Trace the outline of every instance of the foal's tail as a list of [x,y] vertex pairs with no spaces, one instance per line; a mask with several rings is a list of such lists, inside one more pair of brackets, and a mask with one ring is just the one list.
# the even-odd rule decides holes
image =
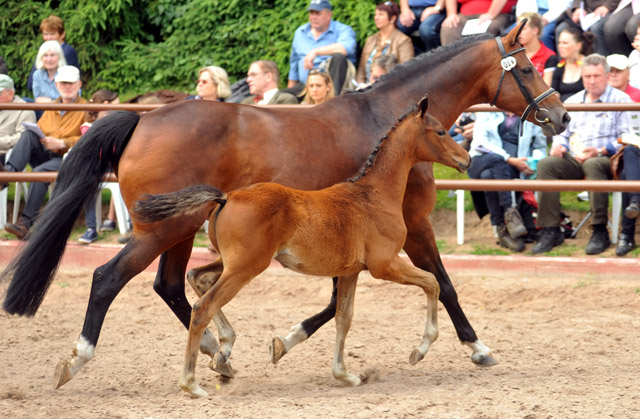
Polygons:
[[217,188],[207,185],[194,185],[178,191],[164,194],[150,195],[144,195],[142,200],[137,201],[135,206],[133,212],[138,220],[144,223],[151,223],[158,222],[170,217],[189,214],[200,211],[206,205],[212,205],[216,203],[222,206],[226,203],[227,199],[225,194]]
[[86,201],[95,199],[104,176],[112,167],[116,168],[123,151],[139,121],[139,115],[129,112],[118,112],[95,122],[88,132],[83,136],[68,154],[60,168],[51,199],[37,219],[27,244],[13,260],[0,277],[0,281],[11,279],[3,306],[8,313],[22,315],[33,316],[41,304],[48,289],[52,282],[73,226]]

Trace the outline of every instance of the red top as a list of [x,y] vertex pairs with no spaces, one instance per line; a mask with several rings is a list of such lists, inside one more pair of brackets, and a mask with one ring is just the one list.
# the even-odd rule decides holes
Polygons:
[[[471,15],[482,14],[487,13],[491,4],[491,0],[458,0],[458,2],[461,6],[460,13],[464,15]],[[501,13],[511,13],[511,12],[516,4],[516,0],[507,0],[507,2],[501,11]]]
[[634,103],[635,102],[640,102],[640,89],[634,87],[629,84],[628,83],[626,90],[623,92],[630,96]]
[[[556,53],[541,43],[541,47],[539,49],[530,59],[533,64],[540,75],[543,75],[545,68],[554,68],[557,64],[557,60]],[[550,60],[550,57],[554,57],[554,58]]]

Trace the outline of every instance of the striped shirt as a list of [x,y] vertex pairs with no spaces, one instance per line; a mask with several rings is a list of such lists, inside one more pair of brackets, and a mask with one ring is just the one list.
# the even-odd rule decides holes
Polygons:
[[[599,148],[606,147],[609,155],[613,155],[619,146],[617,139],[624,133],[631,132],[631,111],[592,111],[590,112],[571,112],[571,122],[564,132],[553,137],[553,144],[560,144],[567,148],[572,155],[577,155],[586,147],[592,147]],[[631,98],[623,92],[607,85],[606,90],[594,103],[632,103]],[[586,91],[582,90],[567,99],[564,103],[585,103]]]

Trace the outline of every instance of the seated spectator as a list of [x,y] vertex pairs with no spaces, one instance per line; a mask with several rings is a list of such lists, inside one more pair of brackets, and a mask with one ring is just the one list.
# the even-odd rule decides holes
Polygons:
[[[573,0],[571,7],[559,18],[555,30],[556,38],[559,42],[559,36],[562,31],[570,27],[575,28],[578,32],[588,31],[594,35],[594,51],[599,54],[606,56],[610,54],[604,36],[604,27],[612,12],[617,6],[620,0],[611,0],[606,2],[602,0]],[[587,25],[591,18],[593,18],[591,25]]]
[[518,40],[522,46],[526,48],[526,54],[533,64],[538,72],[550,86],[551,85],[553,72],[557,66],[558,60],[556,53],[544,45],[540,40],[540,36],[544,26],[541,15],[537,13],[527,12],[518,17],[518,23],[527,18],[527,22],[520,33]]
[[[0,110],[0,164],[4,164],[6,152],[14,146],[25,129],[23,122],[36,123],[35,113],[30,110]],[[0,74],[0,103],[26,103],[23,99],[16,95],[12,78],[4,74]],[[0,190],[7,186],[1,185]]]
[[639,22],[636,32],[636,34],[631,45],[633,49],[629,55],[630,80],[630,84],[636,88],[640,88],[640,24]]
[[497,35],[510,24],[512,10],[516,4],[516,0],[491,0],[490,2],[485,0],[446,0],[446,17],[442,24],[440,35],[442,45],[446,45],[462,38],[463,30],[470,20],[477,20],[479,24],[491,22],[485,32]]
[[[573,3],[573,0],[558,0],[551,2],[547,0],[518,0],[515,11],[515,16],[520,16],[525,13],[536,13],[540,15],[543,28],[539,34],[540,41],[548,48],[555,52],[556,48],[555,29],[559,18],[564,14],[566,9]],[[519,22],[516,22],[504,31],[509,32]]]
[[[57,171],[60,167],[63,155],[73,146],[80,137],[80,128],[84,119],[84,111],[68,111],[46,110],[38,122],[38,126],[44,135],[44,139],[30,129],[23,132],[13,149],[12,153],[4,167],[5,171],[20,172],[29,164],[35,172]],[[18,224],[9,224],[5,226],[6,231],[21,239],[26,236],[38,213],[47,192],[48,183],[34,182],[30,186],[27,201]],[[79,70],[72,66],[64,66],[59,68],[55,80],[57,88],[60,92],[60,96],[54,103],[72,103],[83,104],[87,102],[79,95],[81,84]]]
[[[628,193],[622,193],[622,204],[625,209],[623,215],[621,225],[622,226],[615,252],[617,256],[624,256],[636,247],[635,238],[635,233],[636,219],[640,213],[640,192]],[[625,180],[640,180],[640,149],[635,146],[631,146],[627,145],[622,152],[623,167],[620,179]]]
[[[74,66],[80,70],[80,65],[77,54],[74,48],[65,42],[66,34],[63,21],[57,16],[51,15],[41,21],[40,30],[42,35],[43,41],[57,41],[61,46],[66,64]],[[27,88],[29,91],[33,91],[33,76],[36,70],[36,65],[35,61],[28,78]]]
[[634,39],[640,19],[640,14],[632,5],[635,1],[628,0],[626,1],[620,1],[617,8],[612,12],[610,17],[604,25],[603,31],[606,44],[610,54],[620,54],[628,56],[633,49],[631,45]]
[[379,58],[386,55],[392,54],[396,57],[396,62],[403,63],[413,58],[414,54],[412,42],[410,38],[398,30],[395,26],[399,11],[397,3],[390,1],[377,5],[375,10],[374,21],[377,28],[378,32],[368,38],[365,43],[362,52],[355,80],[359,83],[365,83],[370,80],[371,76],[373,63]]
[[[523,135],[519,135],[520,131],[520,121],[518,116],[510,113],[494,112],[489,113],[481,112],[477,116],[469,153],[472,159],[472,163],[468,170],[469,177],[473,179],[504,179],[525,178],[535,173],[526,161],[531,156],[544,156],[546,152],[546,138],[542,133],[541,128],[528,122],[524,122]],[[525,244],[522,237],[528,234],[528,230],[514,200],[515,194],[510,191],[491,192],[491,191],[471,193],[480,219],[488,212],[490,214],[491,224],[496,227],[500,246],[518,252],[525,250]],[[528,214],[531,230],[535,229],[530,210]]]
[[[83,235],[78,239],[80,243],[89,244],[98,239],[96,215],[96,208],[94,200],[88,200],[84,208],[85,216],[85,222],[87,229]],[[98,91],[90,98],[89,103],[102,104],[116,104],[120,103],[118,94],[109,90],[103,89]],[[84,122],[80,128],[81,135],[84,135],[95,121],[108,115],[111,111],[92,111],[85,111]],[[108,216],[101,227],[99,231],[111,231],[115,229],[115,222],[116,218],[115,211],[115,206],[112,198],[110,204]]]
[[475,126],[476,114],[472,112],[463,112],[457,119],[453,126],[450,128],[449,133],[456,142],[466,150],[470,151],[470,145],[473,139],[473,133]]
[[309,74],[306,86],[302,93],[303,97],[302,104],[312,104],[317,105],[325,102],[334,97],[334,91],[330,75],[325,71],[321,69],[314,69],[309,72]]
[[394,66],[395,67],[398,63],[396,57],[392,54],[387,54],[377,58],[371,65],[371,73],[369,79],[369,83],[374,83],[378,81],[382,76],[388,74]]
[[[553,179],[571,179],[606,180],[612,177],[609,157],[613,155],[619,146],[616,139],[624,133],[630,132],[630,116],[628,112],[618,111],[573,112],[568,128],[561,134],[554,136],[549,155],[538,163],[538,178],[542,180]],[[610,69],[605,57],[597,54],[586,56],[582,69],[582,78],[586,89],[568,98],[567,103],[631,103],[629,96],[607,84],[607,77]],[[564,239],[559,227],[561,207],[559,192],[539,192],[538,226],[543,228],[540,240],[533,249],[533,254],[546,252],[563,243]],[[611,243],[607,229],[608,215],[608,194],[589,192],[593,233],[585,250],[587,254],[599,254],[606,250]]]
[[[297,28],[294,35],[290,59],[290,69],[288,77],[288,88],[295,88],[292,92],[297,95],[303,88],[306,83],[309,71],[324,64],[334,82],[335,95],[339,95],[355,75],[348,77],[347,73],[351,70],[355,72],[356,52],[356,38],[355,33],[351,27],[342,23],[332,20],[332,7],[329,0],[311,0],[308,10],[309,14],[309,22]],[[330,63],[323,64],[330,59]]]
[[278,88],[280,79],[280,75],[276,62],[269,60],[259,60],[251,64],[247,76],[247,80],[249,87],[249,91],[251,95],[241,101],[244,104],[259,104],[263,105],[276,104],[297,104],[299,103],[296,97],[290,93],[281,91]]
[[60,44],[56,41],[46,41],[40,46],[36,61],[36,70],[33,75],[33,87],[32,91],[36,103],[51,103],[57,99],[60,95],[54,79],[59,67],[65,66],[66,62]]
[[209,66],[200,69],[196,86],[197,94],[198,95],[186,97],[186,99],[223,101],[231,95],[231,91],[227,73],[223,68],[216,66]]
[[592,52],[592,47],[593,37],[590,33],[582,31],[576,28],[568,27],[560,33],[558,40],[558,53],[560,60],[552,74],[551,86],[560,94],[560,97],[563,102],[569,97],[576,93],[580,92],[584,87],[581,77],[581,70],[584,57]]
[[629,84],[630,77],[629,62],[628,58],[626,56],[618,54],[614,54],[607,57],[607,62],[610,67],[610,71],[608,81],[609,85],[629,95],[634,102],[640,102],[640,90],[634,87]]
[[398,29],[403,33],[409,36],[417,30],[423,46],[418,52],[427,52],[440,46],[440,32],[442,23],[446,17],[445,10],[445,0],[400,0],[400,15],[397,24]]

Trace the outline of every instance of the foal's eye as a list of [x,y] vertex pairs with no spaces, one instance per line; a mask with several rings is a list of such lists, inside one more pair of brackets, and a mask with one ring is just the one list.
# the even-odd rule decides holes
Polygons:
[[440,136],[444,136],[445,135],[445,131],[444,130],[440,130],[436,133]]

